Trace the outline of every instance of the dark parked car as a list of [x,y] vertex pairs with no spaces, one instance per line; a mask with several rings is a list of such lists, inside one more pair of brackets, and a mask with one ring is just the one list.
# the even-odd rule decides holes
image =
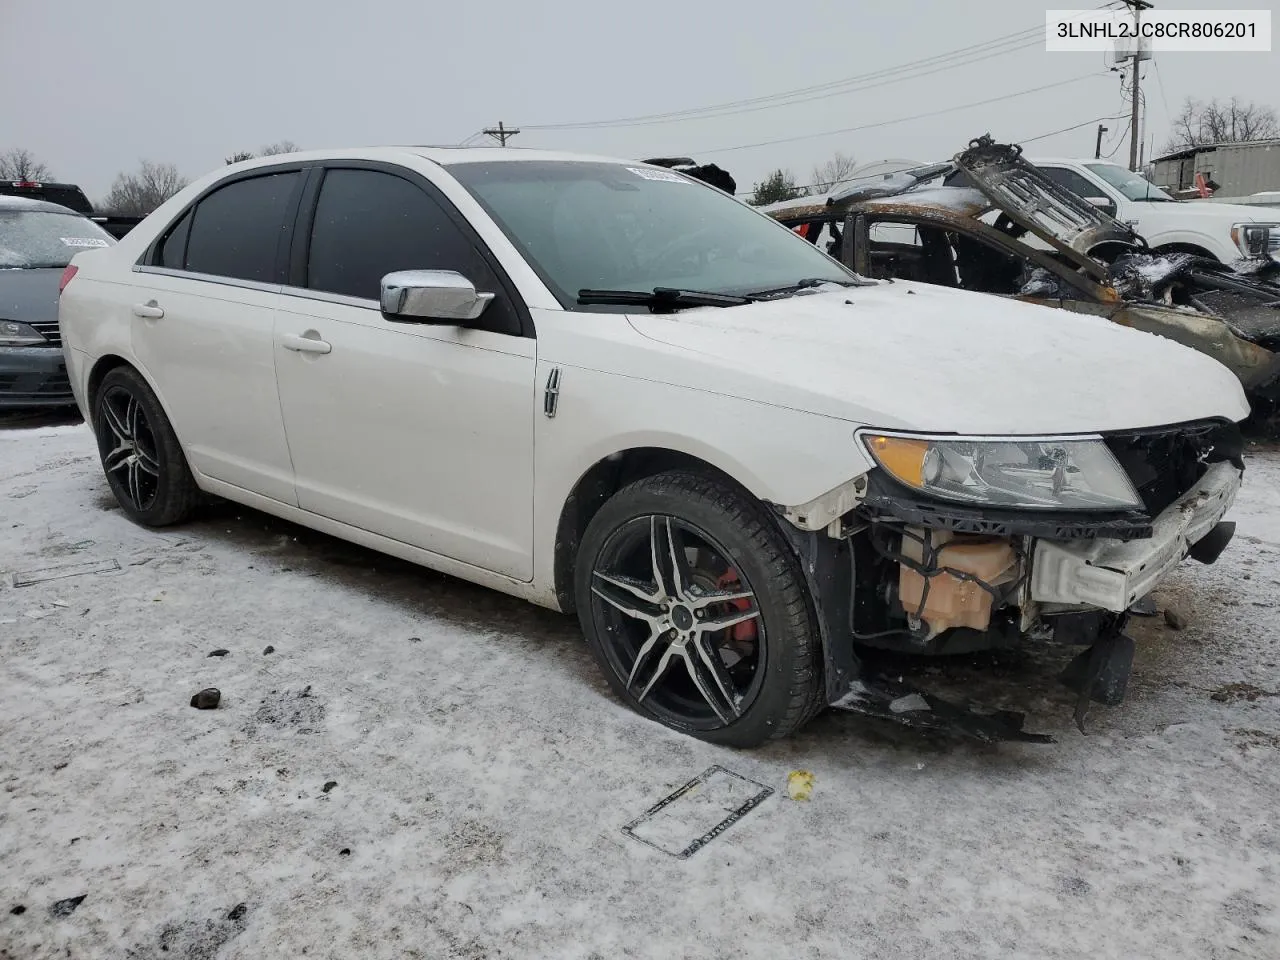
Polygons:
[[75,184],[24,180],[0,181],[0,197],[11,196],[40,200],[59,205],[90,218],[118,240],[144,219],[139,216],[110,216],[97,213],[82,188]]
[[114,245],[116,239],[91,220],[68,208],[35,199],[0,196],[0,410],[75,405],[64,364],[57,315],[60,281],[72,257],[83,250]]

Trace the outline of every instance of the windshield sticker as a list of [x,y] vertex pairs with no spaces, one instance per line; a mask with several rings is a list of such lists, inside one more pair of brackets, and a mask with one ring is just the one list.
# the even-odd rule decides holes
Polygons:
[[689,181],[677,174],[667,170],[662,170],[639,168],[632,168],[628,167],[627,170],[647,180],[662,181],[678,183],[688,183]]
[[86,248],[108,247],[108,241],[97,238],[60,237],[60,239],[63,244],[69,247]]

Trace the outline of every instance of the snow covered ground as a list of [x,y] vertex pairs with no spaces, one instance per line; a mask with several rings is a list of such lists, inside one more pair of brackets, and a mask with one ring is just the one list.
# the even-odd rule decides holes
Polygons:
[[[570,620],[233,506],[216,507],[188,526],[154,534],[129,524],[114,506],[83,425],[0,431],[0,958],[501,958],[1140,958],[1280,957],[1280,466],[1280,453],[1255,451],[1239,507],[1240,537],[1214,568],[1185,564],[1158,597],[1189,612],[1189,628],[1173,632],[1160,617],[1137,622],[1140,650],[1129,700],[1119,709],[1094,708],[1087,738],[1071,726],[1069,695],[1055,683],[1056,654],[924,669],[992,705],[1027,710],[1029,729],[1055,733],[1058,744],[985,747],[829,713],[794,738],[748,754],[702,744],[640,719],[613,700]],[[714,764],[773,788],[773,795],[685,861],[624,836],[623,826]],[[787,799],[787,775],[801,769],[815,775],[809,802]],[[223,691],[219,710],[195,711],[187,701],[207,685]],[[100,570],[15,588],[14,583],[71,570]]]

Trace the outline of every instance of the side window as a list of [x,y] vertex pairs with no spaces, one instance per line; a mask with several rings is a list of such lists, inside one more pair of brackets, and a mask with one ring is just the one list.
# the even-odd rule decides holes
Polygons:
[[478,322],[485,328],[504,333],[519,333],[519,322],[499,282],[480,252],[434,199],[412,182],[385,172],[361,169],[332,169],[327,171],[320,191],[310,237],[306,284],[309,289],[374,300],[379,299],[382,276],[395,270],[420,269],[452,270],[461,273],[481,291],[498,294]]
[[155,254],[154,261],[155,265],[178,270],[184,269],[187,244],[194,208],[187,211],[184,215],[159,244]]
[[282,282],[276,265],[279,242],[293,223],[285,223],[292,195],[301,175],[295,171],[236,181],[211,193],[198,203],[189,226],[184,269],[194,272],[267,283]]
[[1082,198],[1102,195],[1101,189],[1093,184],[1080,174],[1070,169],[1053,167],[1041,167],[1041,171],[1051,180]]

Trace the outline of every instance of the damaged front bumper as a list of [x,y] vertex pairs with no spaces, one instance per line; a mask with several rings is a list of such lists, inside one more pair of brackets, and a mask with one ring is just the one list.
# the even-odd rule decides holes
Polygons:
[[1150,539],[1122,541],[1100,539],[1063,542],[1047,540],[1036,541],[1030,571],[1030,600],[1040,604],[1076,605],[1122,613],[1151,591],[1202,540],[1222,522],[1241,485],[1242,472],[1230,462],[1213,464],[1197,484],[1155,519]]
[[[1243,481],[1242,441],[1233,425],[1189,424],[1108,436],[1107,441],[1143,493],[1149,512],[1082,513],[993,510],[926,499],[873,470],[855,490],[857,507],[822,527],[803,534],[789,523],[818,603],[827,657],[827,699],[830,706],[922,728],[940,729],[986,741],[1047,739],[1022,730],[1022,715],[1010,711],[980,712],[911,687],[893,656],[961,653],[1050,643],[1085,648],[1062,674],[1062,682],[1077,693],[1075,718],[1082,731],[1090,702],[1117,705],[1125,694],[1135,646],[1125,632],[1129,611],[1186,557],[1212,564],[1231,540],[1235,525],[1224,520]],[[814,526],[831,518],[818,510]]]

